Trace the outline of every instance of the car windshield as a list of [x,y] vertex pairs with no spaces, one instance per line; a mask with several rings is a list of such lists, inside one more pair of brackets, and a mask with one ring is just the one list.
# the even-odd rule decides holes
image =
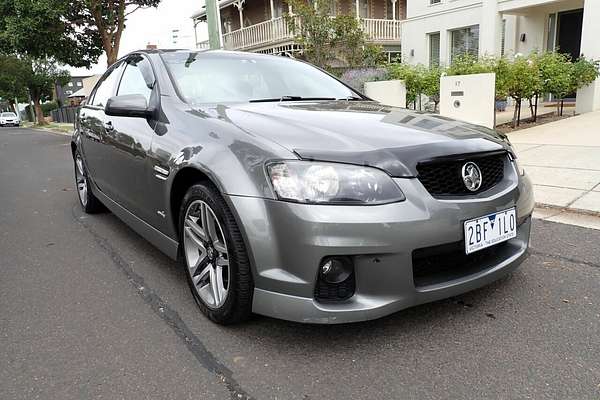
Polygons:
[[5,112],[1,114],[1,117],[9,118],[12,117],[16,117],[16,114],[15,114],[11,112]]
[[254,101],[288,101],[308,99],[336,99],[357,98],[358,94],[327,74],[308,64],[283,57],[252,54],[242,54],[218,52],[173,52],[161,54],[180,92],[189,104],[249,102]]

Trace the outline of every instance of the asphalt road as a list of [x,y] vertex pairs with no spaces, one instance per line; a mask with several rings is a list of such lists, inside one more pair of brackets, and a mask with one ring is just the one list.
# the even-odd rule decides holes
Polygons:
[[490,286],[462,296],[406,310],[380,320],[341,326],[303,325],[256,316],[249,322],[235,327],[219,327],[200,315],[189,293],[182,270],[109,213],[92,216],[81,214],[74,189],[68,137],[24,129],[2,128],[0,138],[0,398],[5,399],[244,399],[522,399],[600,399],[600,232],[535,220],[531,255],[514,274]]

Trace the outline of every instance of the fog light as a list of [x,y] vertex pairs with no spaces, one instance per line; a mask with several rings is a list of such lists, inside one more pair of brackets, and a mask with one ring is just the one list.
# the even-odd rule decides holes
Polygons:
[[346,257],[331,257],[323,260],[320,267],[320,273],[323,280],[328,283],[335,284],[340,283],[344,281],[351,275],[352,271],[352,263],[350,259]]

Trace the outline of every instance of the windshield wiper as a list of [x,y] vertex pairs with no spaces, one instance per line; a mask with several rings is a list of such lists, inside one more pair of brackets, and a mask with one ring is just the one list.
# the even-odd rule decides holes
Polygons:
[[286,95],[277,98],[273,98],[253,99],[249,100],[250,103],[263,102],[274,102],[295,101],[302,101],[325,100],[336,100],[332,97],[310,97],[294,96]]
[[337,100],[354,101],[363,101],[366,99],[356,96],[346,96],[348,97],[337,99]]

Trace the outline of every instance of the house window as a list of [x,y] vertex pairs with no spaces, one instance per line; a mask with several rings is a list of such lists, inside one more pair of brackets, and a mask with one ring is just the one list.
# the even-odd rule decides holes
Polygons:
[[429,38],[429,67],[438,67],[440,63],[440,32],[428,34]]
[[68,82],[67,86],[69,87],[73,87],[73,82]]
[[479,51],[479,25],[469,27],[451,31],[451,61],[456,56],[468,54],[478,57]]
[[77,87],[82,87],[83,85],[81,81],[77,81],[76,84]]

